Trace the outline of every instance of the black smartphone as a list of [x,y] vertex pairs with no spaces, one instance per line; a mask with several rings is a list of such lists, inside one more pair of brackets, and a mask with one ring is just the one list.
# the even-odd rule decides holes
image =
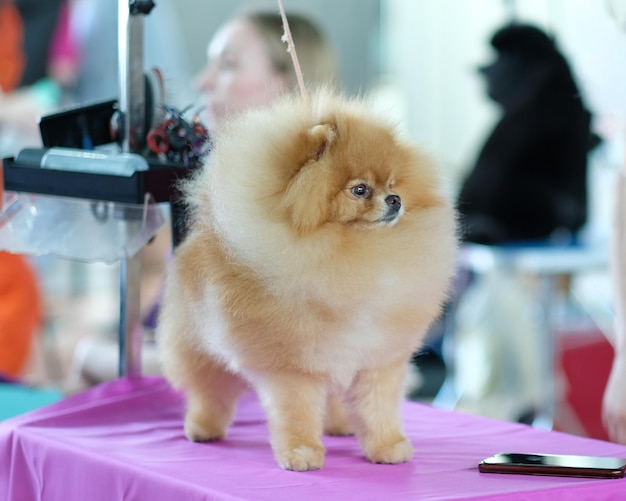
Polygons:
[[557,455],[522,453],[500,453],[480,461],[478,467],[479,471],[485,473],[501,473],[516,474],[539,475],[613,479],[625,477],[626,471],[626,458],[600,457],[568,455]]

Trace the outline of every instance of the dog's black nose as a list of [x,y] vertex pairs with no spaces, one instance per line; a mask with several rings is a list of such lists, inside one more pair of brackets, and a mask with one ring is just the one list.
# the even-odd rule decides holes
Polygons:
[[395,195],[390,195],[386,197],[385,201],[391,211],[397,212],[400,210],[401,206],[401,198],[397,195],[393,194]]

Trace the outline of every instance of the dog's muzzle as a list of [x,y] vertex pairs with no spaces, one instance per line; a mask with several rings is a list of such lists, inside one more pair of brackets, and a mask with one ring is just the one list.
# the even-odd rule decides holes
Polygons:
[[385,203],[387,207],[387,210],[383,217],[379,219],[379,223],[387,224],[395,222],[401,213],[402,205],[401,198],[397,195],[393,194],[385,197]]
[[387,203],[388,208],[388,212],[393,212],[398,213],[400,210],[402,206],[401,200],[400,196],[393,194],[394,195],[389,195],[385,200],[386,205]]

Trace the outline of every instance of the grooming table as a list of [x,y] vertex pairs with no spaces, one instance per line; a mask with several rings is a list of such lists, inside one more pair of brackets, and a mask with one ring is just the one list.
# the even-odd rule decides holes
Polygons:
[[398,465],[374,465],[365,460],[354,437],[324,437],[327,453],[324,469],[310,472],[282,471],[275,462],[269,445],[265,416],[253,394],[245,395],[239,405],[236,420],[224,441],[200,444],[188,442],[183,435],[183,401],[161,377],[120,378],[96,387],[55,404],[0,423],[0,500],[126,500],[335,500],[524,499],[556,501],[566,499],[623,499],[626,491],[626,479],[607,480],[490,474],[479,474],[477,467],[479,460],[498,452],[529,452],[626,457],[626,446],[537,429],[524,425],[486,419],[412,403],[403,404],[405,430],[416,448],[412,462]]

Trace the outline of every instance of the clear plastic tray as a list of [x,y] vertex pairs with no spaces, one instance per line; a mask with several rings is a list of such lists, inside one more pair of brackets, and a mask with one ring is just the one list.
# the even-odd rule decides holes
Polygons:
[[161,208],[147,199],[144,205],[85,200],[73,198],[6,192],[0,216],[0,250],[33,255],[53,254],[65,258],[89,262],[113,263],[133,256],[152,238],[165,221]]

